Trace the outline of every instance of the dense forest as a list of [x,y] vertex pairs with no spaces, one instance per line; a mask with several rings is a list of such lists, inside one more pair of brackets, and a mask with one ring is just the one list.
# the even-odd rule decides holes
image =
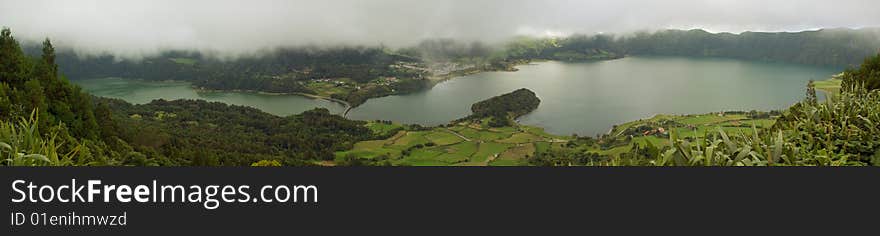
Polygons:
[[858,66],[862,59],[875,55],[880,49],[880,29],[864,29],[860,30],[840,29],[825,29],[816,31],[807,31],[795,33],[774,33],[746,32],[739,34],[722,33],[712,34],[701,30],[679,31],[663,31],[652,34],[640,34],[623,40],[627,54],[644,55],[672,55],[725,57],[741,59],[786,62],[813,65],[844,66]]
[[81,138],[97,138],[99,127],[89,95],[81,91],[81,89],[67,81],[65,77],[59,75],[54,48],[49,39],[43,42],[42,55],[38,58],[30,58],[24,55],[17,41],[13,38],[9,29],[4,28],[0,34],[0,90],[0,119],[9,120],[32,116],[38,120],[41,133],[48,131],[52,125],[61,123],[65,125],[62,131]]
[[198,100],[180,100],[170,101],[158,100],[142,105],[132,105],[120,100],[98,99],[99,103],[107,104],[114,115],[115,133],[104,134],[103,137],[118,137],[148,157],[161,165],[194,165],[203,166],[224,165],[241,166],[264,160],[274,160],[287,165],[310,165],[314,161],[332,160],[334,151],[349,149],[354,142],[372,138],[371,132],[363,126],[363,122],[347,120],[337,115],[332,115],[325,109],[317,109],[286,117],[279,117],[252,108]]
[[64,74],[73,78],[130,77],[151,80],[170,80],[193,81],[195,85],[218,89],[258,89],[277,92],[296,91],[281,84],[271,84],[280,81],[295,81],[345,77],[363,83],[381,76],[419,77],[420,75],[411,71],[395,70],[390,65],[399,62],[412,62],[416,59],[387,53],[385,48],[365,47],[345,47],[327,48],[308,47],[304,48],[283,48],[254,56],[243,56],[231,59],[220,59],[190,51],[168,51],[155,56],[151,56],[135,61],[110,55],[90,56],[81,57],[69,49],[60,54],[58,61]]
[[91,97],[58,73],[54,48],[48,39],[43,43],[42,56],[32,59],[25,55],[9,29],[3,29],[0,38],[0,126],[0,155],[4,165],[130,165],[145,166],[164,165],[177,166],[252,165],[313,165],[325,160],[332,160],[334,151],[349,149],[354,142],[374,138],[372,132],[363,126],[364,122],[347,120],[324,109],[318,109],[287,117],[279,117],[252,108],[200,101],[183,100],[171,101],[158,100],[142,105],[132,105],[120,100]]

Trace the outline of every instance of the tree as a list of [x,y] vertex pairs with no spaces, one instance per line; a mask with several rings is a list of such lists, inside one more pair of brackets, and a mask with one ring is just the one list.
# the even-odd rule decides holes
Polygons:
[[0,32],[0,82],[4,82],[11,83],[12,86],[20,85],[24,83],[25,78],[23,75],[25,71],[25,58],[17,41],[12,36],[9,28],[3,28]]
[[9,87],[6,83],[0,82],[0,120],[6,120],[12,117],[13,105],[12,107],[13,102],[11,100],[12,92]]
[[806,93],[806,98],[805,102],[811,105],[816,105],[818,101],[814,83],[813,79],[808,82]]
[[112,118],[112,113],[108,104],[104,102],[98,104],[95,110],[95,114],[98,125],[99,123],[101,135],[104,140],[108,140],[114,138],[118,136],[118,128],[116,124]]
[[47,64],[51,65],[55,65],[55,59],[56,57],[54,48],[51,42],[48,38],[46,38],[43,43],[43,47],[42,52],[43,52],[42,57],[43,61]]
[[843,80],[841,85],[841,89],[846,90],[850,90],[854,88],[863,86],[869,90],[873,90],[880,89],[880,54],[865,59],[859,68],[847,70],[844,74]]
[[25,100],[27,107],[24,109],[31,110],[41,108],[45,112],[45,103],[43,93],[43,88],[38,80],[28,80],[24,85]]

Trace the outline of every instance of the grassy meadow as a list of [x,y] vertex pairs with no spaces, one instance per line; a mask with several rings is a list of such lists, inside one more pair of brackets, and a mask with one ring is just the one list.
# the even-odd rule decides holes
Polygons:
[[[396,165],[429,166],[481,166],[498,165],[505,166],[526,164],[526,158],[534,156],[538,146],[545,148],[549,147],[551,143],[561,143],[568,142],[568,138],[549,134],[545,132],[541,128],[525,126],[491,128],[482,122],[463,122],[444,127],[436,127],[425,130],[402,130],[387,139],[367,141],[356,143],[353,149],[336,153],[337,158],[353,154],[359,158],[388,158]],[[378,134],[384,134],[390,130],[397,130],[402,125],[371,122],[365,125]]]
[[678,137],[687,137],[698,139],[720,128],[726,132],[732,134],[753,132],[753,126],[758,129],[773,126],[777,117],[751,118],[745,113],[711,113],[696,115],[658,115],[652,118],[629,122],[615,126],[608,134],[597,139],[549,134],[539,127],[520,125],[496,128],[490,128],[484,120],[457,123],[445,126],[428,128],[424,130],[406,130],[404,125],[393,123],[370,122],[365,125],[376,134],[390,136],[386,139],[357,142],[351,150],[336,152],[336,157],[340,158],[350,155],[364,159],[384,158],[389,160],[395,165],[428,166],[518,166],[528,164],[528,158],[547,152],[578,152],[614,156],[631,151],[633,143],[644,146],[649,144],[660,147],[669,146],[668,132],[675,132]]

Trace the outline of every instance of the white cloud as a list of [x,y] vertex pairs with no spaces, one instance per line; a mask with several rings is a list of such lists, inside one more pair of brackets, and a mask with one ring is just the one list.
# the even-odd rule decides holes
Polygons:
[[265,48],[309,44],[385,44],[395,46],[408,45],[429,37],[453,37],[468,40],[498,41],[519,33],[556,34],[614,32],[667,28],[704,28],[710,31],[792,31],[818,28],[879,26],[880,22],[876,10],[880,8],[880,0],[801,0],[712,0],[698,1],[676,0],[660,1],[638,0],[596,1],[552,0],[328,0],[298,1],[262,0],[192,0],[186,1],[164,0],[57,0],[0,0],[0,25],[11,27],[19,39],[36,40],[50,36],[56,43],[90,51],[106,51],[129,55],[154,52],[158,49],[205,49],[236,53],[256,51]]

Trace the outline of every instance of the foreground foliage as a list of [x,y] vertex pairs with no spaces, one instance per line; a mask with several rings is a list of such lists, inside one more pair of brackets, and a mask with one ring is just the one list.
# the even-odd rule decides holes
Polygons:
[[675,145],[664,150],[648,147],[645,151],[651,156],[657,156],[648,163],[655,165],[693,165],[752,166],[777,165],[859,166],[880,164],[880,128],[877,123],[880,119],[880,92],[876,91],[870,92],[859,90],[854,92],[841,94],[837,101],[820,104],[801,103],[790,110],[790,114],[780,119],[774,129],[760,131],[756,129],[750,134],[728,134],[721,130],[711,137],[696,142],[670,137]]
[[10,121],[0,121],[0,156],[4,165],[13,166],[64,166],[74,164],[74,159],[83,146],[75,143],[66,143],[58,138],[58,133],[54,130],[49,133],[45,139],[39,132],[36,111],[27,119],[23,118],[16,122]]

